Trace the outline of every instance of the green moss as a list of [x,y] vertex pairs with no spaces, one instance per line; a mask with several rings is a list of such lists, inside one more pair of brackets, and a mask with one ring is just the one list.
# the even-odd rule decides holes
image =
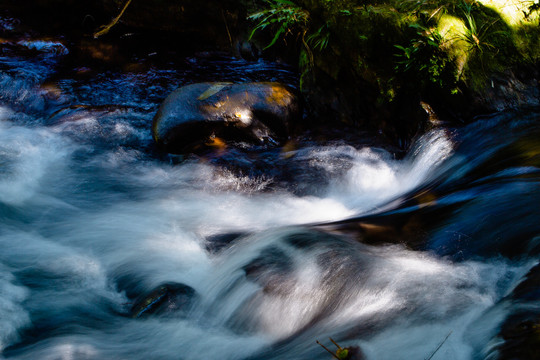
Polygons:
[[[288,46],[294,38],[299,50],[302,91],[311,92],[313,87],[342,89],[346,96],[370,95],[362,101],[370,101],[381,108],[404,96],[412,94],[437,94],[443,96],[455,94],[460,89],[482,90],[494,75],[516,65],[540,61],[540,29],[536,12],[527,15],[522,1],[514,0],[348,0],[282,0],[306,13],[306,20],[299,29],[280,30],[288,36]],[[357,91],[351,88],[357,84],[366,87],[367,91]]]
[[525,23],[515,27],[513,33],[513,39],[518,50],[522,57],[531,63],[538,63],[540,60],[540,27],[538,24],[530,23]]
[[314,64],[317,68],[336,80],[341,77],[350,78],[358,78],[372,86],[378,93],[380,98],[385,98],[394,93],[393,86],[389,85],[394,75],[392,71],[387,71],[394,68],[395,63],[394,55],[395,51],[394,44],[402,42],[406,39],[407,26],[411,21],[407,15],[400,14],[393,6],[386,4],[359,5],[357,1],[302,1],[303,6],[309,7],[312,21],[320,27],[324,26],[328,34],[328,46],[324,49],[313,49]]

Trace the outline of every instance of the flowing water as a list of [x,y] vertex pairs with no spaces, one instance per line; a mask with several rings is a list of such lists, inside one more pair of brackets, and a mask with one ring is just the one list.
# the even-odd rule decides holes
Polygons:
[[[275,80],[295,84],[295,74],[282,65],[199,55],[186,56],[174,64],[147,64],[144,59],[129,66],[103,65],[72,54],[79,50],[62,39],[43,39],[29,32],[17,32],[18,20],[5,17],[1,20],[0,87],[0,357],[5,359],[330,359],[330,355],[314,342],[332,337],[343,346],[359,346],[368,359],[496,359],[502,342],[500,327],[521,307],[540,314],[539,296],[523,303],[512,299],[512,292],[538,260],[540,245],[540,124],[538,111],[497,114],[459,128],[436,128],[416,140],[406,155],[397,159],[388,149],[360,136],[351,141],[300,137],[294,150],[237,147],[215,155],[182,158],[159,153],[152,145],[150,124],[160,102],[177,86],[200,81],[239,81]],[[184,284],[193,289],[186,306],[134,318],[133,303],[163,284]]]

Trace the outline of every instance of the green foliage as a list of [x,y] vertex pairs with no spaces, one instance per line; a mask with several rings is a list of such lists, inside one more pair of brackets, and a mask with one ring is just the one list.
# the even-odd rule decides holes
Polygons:
[[346,348],[338,348],[336,351],[336,357],[341,360],[347,360],[349,357],[349,350]]
[[249,39],[250,41],[257,31],[266,29],[268,27],[272,27],[276,28],[274,35],[270,43],[264,48],[266,49],[274,45],[280,37],[288,34],[295,33],[304,36],[306,27],[308,23],[309,13],[292,2],[287,0],[267,0],[269,8],[263,10],[255,13],[249,16],[248,19],[258,21],[258,23],[251,33]]
[[[267,8],[249,17],[258,22],[252,33],[271,30],[272,40],[267,47],[274,45],[281,38],[294,38],[295,42],[286,43],[297,47],[300,75],[300,89],[305,90],[331,87],[343,87],[349,96],[368,95],[371,102],[381,107],[413,92],[425,94],[435,90],[443,94],[453,94],[463,87],[479,90],[487,84],[491,76],[512,66],[527,61],[534,63],[540,60],[540,28],[536,23],[539,7],[538,0],[529,0],[528,12],[530,18],[517,25],[508,21],[508,14],[494,5],[484,5],[482,0],[264,0]],[[362,89],[357,91],[354,84],[362,84]]]
[[529,24],[521,26],[515,30],[515,39],[516,45],[524,58],[530,63],[536,63],[540,62],[540,26],[533,24]]
[[540,62],[540,0],[523,0],[527,5],[527,9],[523,11],[524,21],[513,29],[513,40],[520,54],[528,61],[533,64]]
[[464,26],[456,38],[456,43],[463,47],[466,55],[466,61],[460,74],[468,87],[477,90],[484,88],[493,74],[503,71],[515,64],[524,62],[525,58],[524,53],[520,54],[516,46],[515,30],[510,27],[501,14],[492,8],[487,7],[476,1],[468,2],[464,0],[459,0],[456,6],[454,15],[462,19]]
[[317,50],[321,51],[325,49],[328,45],[330,37],[330,32],[328,28],[328,24],[327,23],[322,26],[318,28],[318,30],[311,34],[307,38],[307,43]]
[[399,52],[395,54],[396,62],[395,70],[398,74],[401,73],[412,76],[420,83],[427,81],[438,86],[440,88],[454,90],[456,85],[457,79],[455,72],[455,65],[443,48],[444,39],[437,29],[429,29],[418,24],[411,24],[410,27],[416,30],[416,36],[412,38],[407,46],[395,45]]
[[488,41],[488,38],[498,35],[506,36],[508,35],[501,31],[489,31],[493,25],[497,23],[500,19],[495,19],[492,23],[485,22],[479,27],[473,14],[475,3],[468,3],[464,1],[459,5],[464,14],[465,24],[465,28],[460,38],[465,41],[473,51],[483,52],[487,48],[498,51],[495,46]]
[[[310,33],[310,15],[308,11],[302,8],[293,2],[288,0],[265,0],[270,7],[250,15],[247,19],[259,21],[255,28],[252,31],[249,38],[251,40],[255,33],[269,27],[273,27],[275,32],[272,41],[264,48],[266,49],[274,45],[280,37],[284,37],[289,34],[293,34],[300,38],[306,51],[311,52],[311,48],[321,51],[325,49],[328,45],[330,37],[330,33],[328,23],[325,23],[314,31]],[[325,1],[330,2],[333,0],[326,0]]]
[[[269,7],[249,16],[248,19],[258,21],[257,25],[253,29],[249,38],[251,41],[256,32],[268,29],[273,31],[273,36],[271,42],[263,49],[267,49],[275,44],[280,38],[284,38],[288,35],[291,35],[300,41],[299,62],[299,67],[301,72],[300,81],[300,87],[303,88],[304,82],[307,76],[309,76],[314,64],[314,51],[321,53],[329,44],[331,34],[328,22],[324,23],[313,31],[311,29],[313,25],[310,18],[310,13],[305,9],[293,2],[288,0],[264,0]],[[323,0],[327,3],[331,3],[334,0]],[[343,13],[344,17],[348,14]]]
[[311,69],[313,63],[312,54],[308,53],[305,49],[300,50],[299,59],[299,67],[301,71],[300,78],[300,89],[304,89],[305,87],[305,81],[306,77]]

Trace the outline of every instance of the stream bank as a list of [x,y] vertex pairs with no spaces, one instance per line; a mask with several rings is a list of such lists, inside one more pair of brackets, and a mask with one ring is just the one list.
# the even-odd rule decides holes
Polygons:
[[[538,11],[530,10],[527,2],[514,2],[503,7],[496,1],[476,1],[454,0],[435,2],[426,1],[415,3],[387,0],[359,4],[350,0],[331,1],[301,0],[291,2],[234,0],[205,2],[204,6],[196,1],[175,2],[159,0],[141,2],[135,1],[127,7],[118,24],[101,40],[91,39],[91,34],[119,14],[125,2],[118,0],[101,0],[90,5],[68,0],[32,0],[31,11],[13,1],[7,2],[12,11],[51,31],[68,29],[88,45],[90,56],[106,59],[117,51],[112,43],[127,43],[126,52],[140,51],[150,53],[171,51],[222,53],[251,61],[261,58],[289,63],[298,69],[299,79],[298,87],[303,99],[307,128],[345,126],[381,133],[392,143],[403,150],[408,148],[412,139],[443,121],[458,124],[468,123],[479,116],[501,111],[523,108],[533,108],[540,105],[539,42]],[[268,17],[264,30],[249,35],[263,17],[248,20],[247,16],[258,12]],[[275,44],[267,48],[276,33]]]

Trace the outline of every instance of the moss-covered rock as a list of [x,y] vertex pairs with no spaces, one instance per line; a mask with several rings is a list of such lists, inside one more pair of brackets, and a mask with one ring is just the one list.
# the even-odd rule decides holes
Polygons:
[[[309,20],[295,23],[294,17],[283,10],[279,11],[278,23],[288,22],[289,30],[284,32],[287,45],[296,44],[302,77],[301,86],[308,108],[316,118],[334,119],[381,131],[405,145],[417,132],[425,127],[427,117],[420,105],[422,101],[430,104],[445,117],[466,121],[478,114],[529,105],[537,105],[538,82],[521,79],[518,73],[528,67],[533,67],[539,63],[538,39],[540,34],[537,14],[525,15],[525,3],[517,0],[510,4],[496,0],[428,0],[420,1],[378,0],[363,1],[351,0],[295,0],[287,3],[277,1],[269,3],[274,9],[287,8],[291,14],[303,12]],[[506,78],[509,85],[502,85],[495,91],[496,85],[504,83]],[[275,25],[269,24],[264,29],[277,29]],[[510,16],[508,6],[516,9]]]

